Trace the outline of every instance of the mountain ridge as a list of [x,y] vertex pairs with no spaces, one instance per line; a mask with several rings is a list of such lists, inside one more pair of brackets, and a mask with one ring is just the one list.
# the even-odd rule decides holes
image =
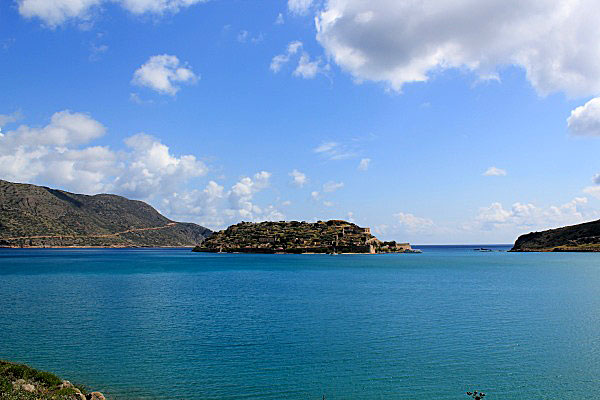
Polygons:
[[600,220],[580,224],[546,230],[538,232],[533,232],[519,236],[511,250],[515,252],[546,252],[551,251],[558,252],[562,251],[567,252],[595,252],[600,251]]
[[193,247],[202,241],[213,232],[197,224],[173,221],[162,215],[147,203],[112,194],[83,195],[31,184],[16,183],[0,180],[0,246],[5,247]]

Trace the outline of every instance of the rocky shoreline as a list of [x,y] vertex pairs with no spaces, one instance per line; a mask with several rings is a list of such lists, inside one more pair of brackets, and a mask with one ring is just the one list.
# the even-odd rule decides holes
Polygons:
[[87,392],[84,387],[73,384],[67,380],[63,380],[51,373],[37,370],[26,365],[0,360],[0,400],[106,400],[106,398],[102,393],[95,391],[91,392]]

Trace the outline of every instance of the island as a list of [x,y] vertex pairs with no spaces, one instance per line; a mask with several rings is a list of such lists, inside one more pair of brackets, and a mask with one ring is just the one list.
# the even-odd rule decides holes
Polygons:
[[517,252],[596,252],[600,251],[600,220],[575,225],[547,230],[539,232],[532,232],[519,237],[510,251]]
[[29,184],[14,183],[0,180],[0,247],[193,247],[210,235],[212,231],[197,224],[176,222],[165,217],[147,203],[111,194],[85,195]]
[[351,253],[371,254],[382,253],[412,253],[421,251],[412,249],[409,243],[397,243],[393,241],[381,241],[371,234],[370,228],[362,228],[355,224],[341,220],[331,220],[312,223],[296,221],[262,222],[257,223],[249,222],[242,222],[231,226],[224,230],[214,233],[192,250],[196,252],[257,253],[276,254],[281,253],[301,254],[314,253],[330,254]]

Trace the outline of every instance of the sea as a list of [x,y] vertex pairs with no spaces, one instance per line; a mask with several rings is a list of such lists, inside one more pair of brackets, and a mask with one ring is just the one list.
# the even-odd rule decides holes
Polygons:
[[478,246],[418,246],[423,254],[351,255],[270,255],[193,253],[187,249],[0,249],[0,358],[30,365],[102,392],[111,399],[273,399],[361,399],[467,399],[466,391],[485,391],[487,400],[558,399],[600,399],[600,253],[509,253],[509,246],[483,246],[495,251],[477,252]]

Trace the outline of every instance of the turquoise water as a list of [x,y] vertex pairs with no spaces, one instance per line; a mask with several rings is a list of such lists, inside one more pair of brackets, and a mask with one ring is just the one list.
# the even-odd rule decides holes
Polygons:
[[185,250],[0,250],[0,358],[23,362],[88,385],[118,399],[321,399],[324,394],[327,399],[466,399],[465,390],[479,389],[489,393],[487,399],[600,399],[600,254],[559,254],[479,253],[468,247],[424,247],[424,254],[390,255],[251,255],[195,254]]

